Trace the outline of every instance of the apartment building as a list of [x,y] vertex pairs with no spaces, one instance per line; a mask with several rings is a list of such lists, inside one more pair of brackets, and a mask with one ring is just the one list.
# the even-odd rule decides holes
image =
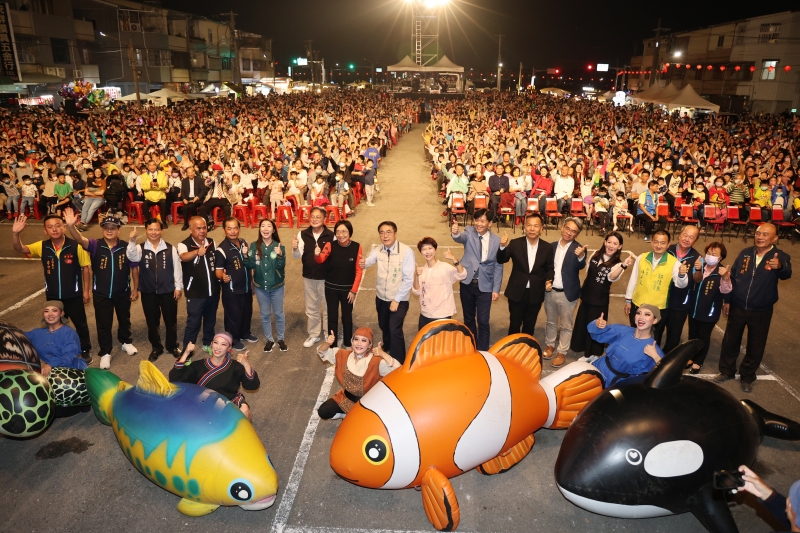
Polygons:
[[639,74],[629,74],[628,88],[632,90],[643,90],[655,83],[664,86],[672,82],[679,89],[689,83],[703,97],[721,106],[722,111],[747,111],[765,113],[792,112],[800,107],[800,11],[791,11],[729,22],[691,31],[666,34],[657,39],[645,39],[643,54],[631,58],[631,70]]

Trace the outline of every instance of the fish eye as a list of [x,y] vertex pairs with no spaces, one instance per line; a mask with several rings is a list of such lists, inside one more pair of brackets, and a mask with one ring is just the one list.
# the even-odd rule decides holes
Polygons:
[[630,464],[635,466],[641,464],[643,459],[642,455],[638,450],[634,449],[628,449],[625,453],[625,458]]
[[385,439],[377,435],[374,435],[367,438],[364,442],[363,449],[363,453],[368,462],[374,465],[381,465],[387,460],[388,456],[389,445]]
[[236,500],[244,502],[249,500],[253,497],[254,491],[249,481],[242,479],[237,479],[232,482],[229,487],[229,494]]

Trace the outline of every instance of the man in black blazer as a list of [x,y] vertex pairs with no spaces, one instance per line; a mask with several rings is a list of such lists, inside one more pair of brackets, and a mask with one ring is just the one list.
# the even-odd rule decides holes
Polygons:
[[201,176],[197,176],[194,167],[188,167],[186,171],[186,176],[181,183],[181,199],[184,205],[183,210],[184,224],[181,230],[186,231],[189,227],[188,222],[192,217],[197,215],[197,212],[203,201],[206,195],[207,191],[204,180]]
[[[554,255],[554,267],[553,290],[545,295],[545,308],[547,319],[545,337],[546,348],[542,358],[551,360],[551,365],[556,368],[563,365],[570,345],[576,308],[581,294],[581,287],[579,273],[586,265],[586,248],[575,240],[582,228],[582,221],[578,218],[571,217],[566,219],[561,229],[561,238],[552,244]],[[558,346],[555,357],[553,356],[558,336]],[[561,329],[559,335],[559,321]]]
[[509,241],[507,231],[503,236],[497,256],[497,262],[503,264],[512,259],[512,269],[504,295],[508,298],[510,317],[509,335],[522,332],[533,336],[536,321],[544,299],[545,292],[552,290],[552,283],[554,275],[554,254],[552,245],[538,238],[545,223],[539,213],[531,213],[526,216],[525,225],[525,236]]

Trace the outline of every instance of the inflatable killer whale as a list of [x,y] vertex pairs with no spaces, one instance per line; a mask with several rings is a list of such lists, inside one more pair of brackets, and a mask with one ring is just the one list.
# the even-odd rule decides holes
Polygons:
[[737,528],[722,492],[712,488],[713,471],[736,470],[741,464],[752,465],[763,436],[787,440],[800,440],[800,424],[769,412],[749,400],[741,401],[714,383],[682,374],[685,365],[701,348],[701,341],[693,340],[680,345],[671,352],[646,376],[625,381],[599,395],[580,412],[565,435],[555,467],[555,477],[561,493],[575,505],[595,513],[619,518],[645,518],[692,512],[711,533],[738,533]]

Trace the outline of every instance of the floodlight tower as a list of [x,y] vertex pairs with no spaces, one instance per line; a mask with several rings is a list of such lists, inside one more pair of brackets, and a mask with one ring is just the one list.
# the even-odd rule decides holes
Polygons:
[[420,66],[432,65],[438,61],[439,44],[439,20],[438,11],[450,0],[405,0],[411,9],[412,17],[412,52],[415,63]]

